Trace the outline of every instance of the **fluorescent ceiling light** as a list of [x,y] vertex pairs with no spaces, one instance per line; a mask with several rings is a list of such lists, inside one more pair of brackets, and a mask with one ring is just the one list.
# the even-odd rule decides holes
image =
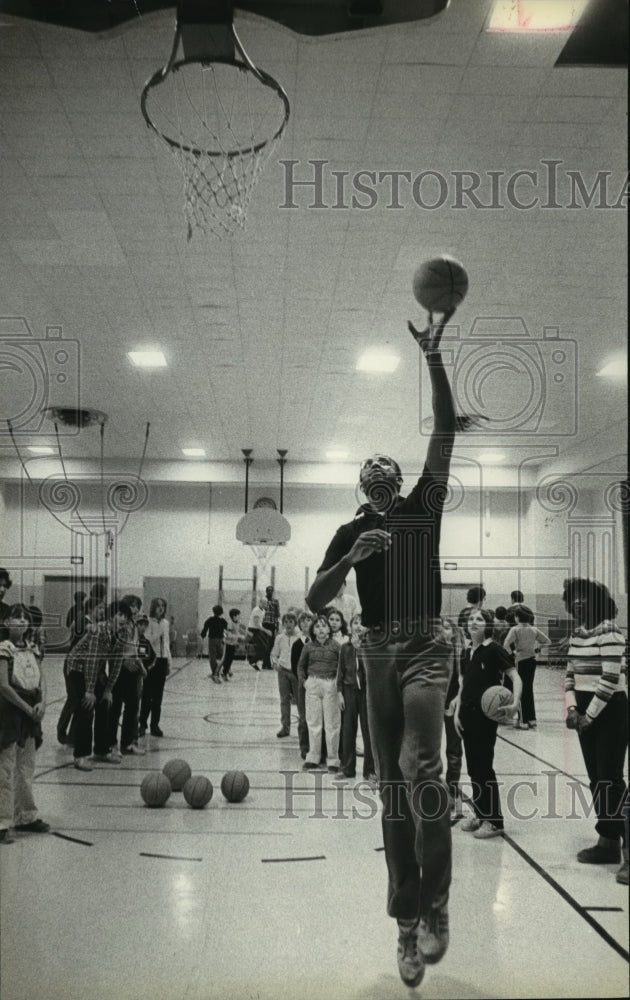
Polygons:
[[601,370],[597,372],[597,376],[602,377],[606,377],[620,379],[627,379],[627,358],[615,360],[604,366]]
[[165,357],[161,351],[131,351],[127,354],[133,364],[139,367],[153,368],[164,367],[168,364]]
[[54,454],[54,448],[47,446],[28,446],[28,450],[32,453],[38,455],[49,455]]
[[359,359],[356,370],[382,373],[391,373],[396,370],[400,362],[400,358],[386,350],[380,349],[371,349],[364,352]]
[[488,451],[480,454],[479,457],[479,461],[483,462],[492,463],[500,463],[504,461],[506,457],[505,453]]
[[201,448],[196,448],[192,447],[190,448],[182,448],[183,454],[187,457],[205,457],[206,453],[205,449]]
[[325,455],[327,459],[331,460],[335,460],[342,461],[348,458],[348,452],[343,450],[333,449],[326,451]]
[[569,31],[576,26],[589,0],[496,0],[487,30],[499,32],[556,32]]

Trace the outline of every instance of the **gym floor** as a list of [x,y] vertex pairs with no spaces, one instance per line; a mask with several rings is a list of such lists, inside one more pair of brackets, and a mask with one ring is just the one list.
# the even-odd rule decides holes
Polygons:
[[[146,757],[125,757],[120,765],[96,764],[90,774],[73,769],[71,751],[56,744],[55,726],[63,695],[61,661],[48,658],[49,701],[36,775],[36,800],[42,817],[52,824],[53,835],[20,835],[14,844],[0,848],[2,1000],[41,996],[51,1000],[297,1000],[393,1000],[410,994],[397,976],[395,923],[385,914],[386,875],[376,794],[356,781],[337,788],[328,774],[302,774],[294,720],[292,737],[278,741],[279,709],[276,676],[236,662],[233,679],[219,688],[207,679],[207,660],[177,660],[166,688],[162,721],[165,738],[146,737]],[[506,820],[506,838],[480,842],[455,825],[450,949],[440,966],[429,968],[416,995],[437,998],[546,997],[625,997],[628,992],[628,890],[615,882],[616,866],[590,867],[576,863],[576,851],[595,840],[592,818],[585,816],[579,793],[590,802],[578,741],[563,725],[561,672],[542,667],[536,677],[538,731],[499,730],[495,759]],[[214,795],[206,810],[191,810],[176,792],[162,809],[147,809],[139,794],[140,781],[176,756],[213,781]],[[244,803],[228,804],[220,793],[221,776],[233,767],[246,771],[252,787]]]

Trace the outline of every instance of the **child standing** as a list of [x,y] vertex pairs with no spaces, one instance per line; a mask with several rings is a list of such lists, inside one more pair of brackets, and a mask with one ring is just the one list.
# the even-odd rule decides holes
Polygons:
[[360,615],[355,615],[350,622],[350,641],[341,646],[337,679],[340,708],[342,712],[343,746],[341,757],[341,776],[352,778],[356,776],[356,739],[360,719],[364,746],[363,775],[365,779],[371,781],[375,780],[373,755],[367,722],[365,673],[360,657],[360,649],[363,631]]
[[281,728],[277,734],[278,739],[290,736],[291,714],[291,704],[292,698],[297,705],[298,689],[298,680],[291,668],[291,648],[299,639],[297,632],[297,619],[294,613],[288,612],[282,616],[282,625],[285,633],[280,633],[276,639],[271,654],[271,662],[278,675],[278,685],[280,698],[281,716]]
[[333,607],[327,614],[327,618],[331,633],[332,638],[340,645],[344,645],[349,641],[347,624],[341,611]]
[[231,608],[228,614],[229,618],[224,636],[224,641],[225,645],[224,650],[223,659],[221,663],[221,675],[224,680],[228,680],[233,676],[231,667],[233,662],[239,637],[244,631],[240,623],[241,611],[236,608]]
[[305,690],[305,706],[309,737],[309,749],[303,770],[317,769],[320,765],[322,730],[325,724],[328,749],[328,772],[336,775],[339,771],[338,749],[341,717],[337,693],[336,680],[339,658],[339,645],[332,637],[329,623],[325,616],[317,615],[310,628],[311,642],[303,648],[298,665],[298,678]]
[[95,758],[108,763],[119,763],[119,757],[109,752],[109,735],[108,716],[113,697],[112,692],[120,670],[120,663],[114,663],[108,678],[106,670],[108,658],[112,651],[112,636],[106,617],[105,599],[98,597],[89,602],[91,621],[83,637],[72,650],[68,660],[68,677],[76,706],[75,725],[74,765],[78,770],[91,771],[92,767],[88,759],[92,752],[92,739],[94,734],[94,744]]
[[208,655],[211,672],[208,676],[215,683],[221,684],[220,669],[220,662],[223,655],[223,637],[228,625],[223,617],[223,606],[215,605],[212,609],[212,616],[205,620],[201,634],[202,639],[208,636]]
[[145,751],[133,745],[137,735],[137,723],[139,704],[139,688],[138,679],[146,676],[146,672],[139,657],[136,642],[136,631],[134,619],[139,610],[138,605],[127,603],[124,599],[119,602],[112,622],[114,631],[113,638],[114,645],[110,659],[110,667],[114,660],[120,661],[120,672],[114,688],[109,722],[110,728],[110,753],[116,753],[118,749],[117,739],[120,717],[122,712],[121,736],[120,740],[121,754],[130,755],[144,755]]
[[534,619],[534,613],[530,608],[524,605],[517,605],[513,611],[516,624],[509,630],[504,640],[504,648],[514,652],[517,669],[522,682],[521,718],[520,729],[535,729],[537,725],[534,699],[533,686],[536,667],[536,654],[540,646],[548,645],[550,641],[549,637],[533,625]]
[[481,707],[481,697],[489,687],[500,684],[504,675],[511,676],[513,687],[513,702],[503,708],[507,718],[518,708],[522,686],[519,676],[507,652],[492,639],[495,615],[484,609],[478,609],[471,614],[468,624],[472,645],[465,653],[462,686],[456,700],[454,720],[456,731],[463,740],[468,772],[472,785],[474,814],[462,822],[461,830],[474,832],[475,839],[486,839],[502,835],[504,824],[501,808],[499,790],[493,763],[498,724],[485,715]]
[[41,743],[41,723],[46,709],[46,684],[40,669],[41,654],[30,638],[32,632],[30,616],[24,605],[14,605],[4,623],[9,637],[0,643],[0,844],[12,844],[11,827],[23,832],[46,833],[51,827],[39,818],[32,791],[36,750]]
[[313,617],[307,612],[303,612],[298,615],[298,625],[300,633],[291,649],[291,669],[298,682],[297,706],[298,712],[298,736],[302,760],[305,760],[309,750],[309,744],[308,727],[306,722],[305,695],[304,685],[299,682],[298,675],[298,665],[300,656],[305,645],[310,642],[309,632]]
[[163,695],[166,680],[171,668],[171,657],[169,636],[170,630],[169,622],[166,617],[167,603],[163,598],[155,598],[151,601],[149,624],[147,630],[147,637],[156,655],[155,663],[144,682],[141,705],[139,735],[145,736],[149,717],[151,715],[150,730],[152,736],[160,737],[164,735],[159,725]]

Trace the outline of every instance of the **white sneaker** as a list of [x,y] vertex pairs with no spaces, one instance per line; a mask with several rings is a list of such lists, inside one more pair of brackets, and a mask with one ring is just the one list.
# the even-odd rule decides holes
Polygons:
[[74,768],[84,771],[92,771],[93,769],[87,757],[79,757],[74,759]]
[[477,839],[488,839],[499,836],[503,833],[503,830],[488,821],[483,821],[479,827],[474,833],[473,836]]
[[146,755],[146,750],[142,749],[135,745],[133,743],[127,747],[123,747],[121,751],[122,755],[127,755],[142,756]]
[[478,817],[475,815],[471,815],[466,817],[460,825],[460,829],[466,832],[471,832],[479,830],[482,824]]
[[117,757],[119,760],[122,758],[122,754],[119,748],[118,744],[114,745],[116,746],[111,747],[109,752],[111,756]]
[[102,762],[114,764],[121,764],[121,757],[118,756],[110,751],[106,754],[92,754],[92,760],[98,762]]

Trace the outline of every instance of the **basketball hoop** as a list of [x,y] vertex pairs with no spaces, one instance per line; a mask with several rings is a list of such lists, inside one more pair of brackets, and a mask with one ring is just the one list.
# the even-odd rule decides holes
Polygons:
[[[168,147],[176,158],[184,179],[185,213],[189,241],[196,228],[222,236],[244,227],[252,194],[266,163],[283,134],[290,115],[289,99],[281,85],[263,70],[256,67],[245,51],[232,24],[233,10],[228,6],[213,10],[203,10],[204,5],[179,2],[174,42],[168,63],[147,81],[141,94],[141,107],[146,123]],[[181,41],[184,58],[176,58]]]
[[259,507],[247,512],[240,518],[236,530],[236,539],[249,546],[256,557],[259,573],[262,575],[280,546],[284,546],[291,537],[291,528],[287,519],[277,510],[265,507]]

